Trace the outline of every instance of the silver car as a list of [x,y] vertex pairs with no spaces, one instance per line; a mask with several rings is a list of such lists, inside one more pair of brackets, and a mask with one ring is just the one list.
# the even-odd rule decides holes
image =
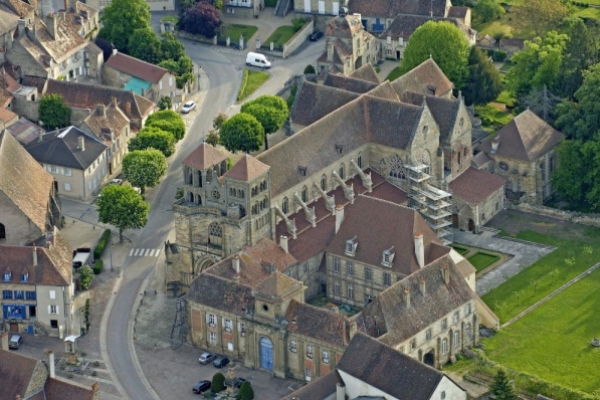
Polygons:
[[216,359],[217,355],[209,352],[204,352],[199,358],[199,363],[206,365]]
[[19,348],[23,342],[23,338],[19,335],[12,335],[9,342],[9,349],[19,349]]
[[196,106],[196,102],[192,101],[189,101],[185,103],[181,110],[181,113],[186,114],[192,111]]

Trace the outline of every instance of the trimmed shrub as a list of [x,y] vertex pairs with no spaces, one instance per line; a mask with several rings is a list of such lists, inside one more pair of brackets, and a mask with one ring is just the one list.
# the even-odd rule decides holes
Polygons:
[[307,22],[308,21],[303,18],[295,18],[297,19],[293,19],[292,22],[293,27],[296,32],[300,30]]
[[99,260],[96,260],[93,267],[93,271],[95,275],[99,275],[102,272],[103,268],[103,260],[101,259],[97,259]]
[[315,69],[311,64],[307,65],[303,72],[305,75],[310,74],[314,74],[316,73]]
[[94,250],[94,259],[97,260],[101,258],[105,248],[111,236],[111,231],[107,228],[103,233],[97,245]]
[[211,386],[211,392],[215,393],[219,393],[225,389],[225,377],[222,373],[218,372],[216,373],[215,373],[212,379]]
[[241,400],[253,400],[254,398],[254,392],[250,382],[246,381],[241,385],[241,387],[236,397]]

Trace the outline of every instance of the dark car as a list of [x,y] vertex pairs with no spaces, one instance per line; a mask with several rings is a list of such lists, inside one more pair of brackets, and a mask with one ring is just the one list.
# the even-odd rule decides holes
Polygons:
[[323,37],[323,32],[318,31],[315,31],[309,36],[309,40],[312,41],[316,41],[322,37]]
[[206,380],[202,380],[204,381],[199,381],[193,388],[193,392],[197,394],[201,394],[210,389],[211,385],[211,382]]
[[230,361],[228,357],[222,356],[218,356],[214,361],[213,363],[214,367],[219,368],[225,367]]
[[216,354],[215,354],[208,352],[204,352],[199,358],[199,363],[206,365],[213,361],[217,357]]
[[241,389],[242,384],[247,381],[245,378],[243,378],[239,377],[237,383],[236,382],[235,387],[239,389],[240,387]]

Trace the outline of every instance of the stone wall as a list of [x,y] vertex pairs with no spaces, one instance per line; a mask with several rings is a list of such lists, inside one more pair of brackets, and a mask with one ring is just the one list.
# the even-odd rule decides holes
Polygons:
[[26,243],[39,237],[44,233],[35,225],[31,221],[14,203],[10,198],[0,191],[0,223],[4,225],[6,230],[6,239],[0,240],[1,245],[25,245]]
[[518,204],[510,204],[510,208],[541,215],[557,218],[563,220],[590,226],[600,227],[600,214],[589,214],[567,211],[539,205],[533,205],[526,203],[520,203]]
[[288,57],[294,53],[301,45],[307,41],[309,37],[312,33],[314,28],[314,23],[311,21],[309,21],[290,39],[284,44],[283,49],[283,57],[284,59]]
[[[13,112],[32,121],[38,121],[39,117],[39,102],[35,101],[31,101],[31,99],[23,96],[16,95],[13,103]],[[35,93],[35,98],[37,101],[37,93]]]

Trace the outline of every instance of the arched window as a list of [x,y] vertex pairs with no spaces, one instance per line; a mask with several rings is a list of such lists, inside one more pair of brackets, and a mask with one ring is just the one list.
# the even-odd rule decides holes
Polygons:
[[213,171],[212,169],[208,169],[206,173],[206,179],[207,183],[210,183],[212,181]]
[[238,189],[237,193],[237,197],[239,198],[243,198],[243,194],[241,193],[243,193],[241,189]]
[[191,192],[189,192],[188,195],[188,201],[189,203],[193,203],[194,201],[194,194]]
[[202,171],[198,171],[198,187],[202,187]]
[[282,212],[285,214],[289,213],[288,212],[289,205],[288,202],[288,198],[286,197],[284,197],[282,201]]
[[219,246],[219,248],[222,244],[222,229],[220,225],[216,222],[214,222],[209,225],[209,232],[208,244],[214,246]]
[[345,179],[345,165],[342,163],[339,169],[339,177],[343,179]]
[[362,169],[363,168],[362,157],[362,153],[359,153],[357,161],[358,166]]
[[307,191],[307,187],[305,185],[302,189],[301,194],[301,198],[304,203],[308,202],[307,201],[308,195]]
[[235,189],[233,188],[229,188],[229,196],[234,197],[235,197]]
[[460,166],[461,160],[461,155],[460,150],[457,154],[457,161]]
[[390,168],[389,173],[390,177],[402,179],[405,179],[405,175],[404,166],[403,162],[397,154],[395,154],[391,157],[390,162]]
[[426,166],[423,171],[424,172],[428,174],[430,173],[431,160],[429,151],[425,150],[424,150],[421,157],[421,162]]
[[196,204],[198,205],[202,205],[201,195],[200,197],[199,193],[197,196],[196,194]]
[[6,239],[6,235],[5,226],[4,224],[0,223],[0,240]]
[[325,174],[323,174],[321,180],[321,189],[324,191],[328,190],[327,189],[327,178]]
[[188,175],[188,183],[189,185],[193,185],[193,173],[190,171]]

